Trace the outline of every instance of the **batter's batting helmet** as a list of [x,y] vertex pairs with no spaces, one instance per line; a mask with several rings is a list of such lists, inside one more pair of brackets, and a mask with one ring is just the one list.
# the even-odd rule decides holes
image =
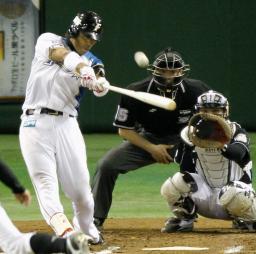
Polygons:
[[96,13],[92,11],[86,11],[84,12],[78,13],[74,19],[67,32],[68,36],[72,37],[76,37],[81,31],[86,37],[99,41],[102,33],[102,20],[100,16]]
[[198,111],[203,108],[212,109],[223,109],[224,116],[225,118],[229,117],[229,105],[228,101],[226,97],[220,93],[212,90],[209,90],[198,97],[197,102],[195,106],[195,109]]
[[[185,64],[181,56],[178,52],[174,51],[170,48],[166,48],[166,49],[158,53],[154,61],[148,68],[149,71],[151,71],[157,84],[161,87],[164,88],[171,88],[171,86],[175,86],[180,84],[185,75],[190,69],[188,64]],[[172,75],[169,79],[164,75],[165,71],[173,74]]]

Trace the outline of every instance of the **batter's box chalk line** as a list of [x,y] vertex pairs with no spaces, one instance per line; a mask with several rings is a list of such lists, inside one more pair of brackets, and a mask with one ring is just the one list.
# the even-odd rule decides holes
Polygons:
[[177,251],[181,250],[186,251],[200,251],[209,250],[209,248],[207,247],[198,247],[182,246],[172,246],[170,247],[166,247],[150,248],[144,248],[141,250],[148,251],[167,251],[172,250]]
[[112,254],[114,252],[118,252],[120,249],[120,247],[116,246],[110,246],[106,249],[102,250],[98,252],[91,252],[91,254]]
[[224,254],[228,254],[239,253],[244,249],[244,246],[231,246],[233,247],[228,247],[224,250]]

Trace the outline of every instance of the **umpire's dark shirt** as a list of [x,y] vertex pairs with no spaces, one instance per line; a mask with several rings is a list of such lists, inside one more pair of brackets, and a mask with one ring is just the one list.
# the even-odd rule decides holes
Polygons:
[[[182,128],[186,126],[192,114],[199,95],[209,90],[209,88],[206,84],[199,80],[185,78],[180,85],[179,85],[170,92],[165,92],[165,97],[173,98],[177,105],[176,109],[172,111],[165,110],[158,107],[147,104],[127,96],[123,95],[117,110],[114,122],[114,126],[126,129],[136,129],[138,126],[143,128],[146,131],[158,136],[175,135],[179,134]],[[128,89],[156,94],[163,96],[163,93],[158,88],[152,77],[148,77],[148,78],[138,82],[129,85]]]

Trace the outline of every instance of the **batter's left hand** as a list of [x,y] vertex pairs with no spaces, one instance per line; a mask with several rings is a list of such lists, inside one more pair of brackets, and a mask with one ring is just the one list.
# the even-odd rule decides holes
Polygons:
[[24,206],[28,206],[31,202],[32,197],[31,196],[30,192],[26,189],[23,193],[18,193],[14,194],[16,198],[20,203],[26,205]]
[[93,68],[88,66],[85,66],[80,69],[80,74],[81,78],[80,81],[82,86],[88,88],[90,90],[94,90],[94,89],[96,85],[96,77]]

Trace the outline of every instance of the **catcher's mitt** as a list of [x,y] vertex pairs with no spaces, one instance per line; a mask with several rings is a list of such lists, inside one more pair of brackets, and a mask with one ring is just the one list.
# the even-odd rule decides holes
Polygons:
[[223,118],[219,116],[213,114],[207,113],[200,113],[193,115],[189,122],[188,135],[191,142],[196,146],[203,148],[223,148],[224,145],[230,142],[232,136],[232,132],[231,127],[227,121]]

